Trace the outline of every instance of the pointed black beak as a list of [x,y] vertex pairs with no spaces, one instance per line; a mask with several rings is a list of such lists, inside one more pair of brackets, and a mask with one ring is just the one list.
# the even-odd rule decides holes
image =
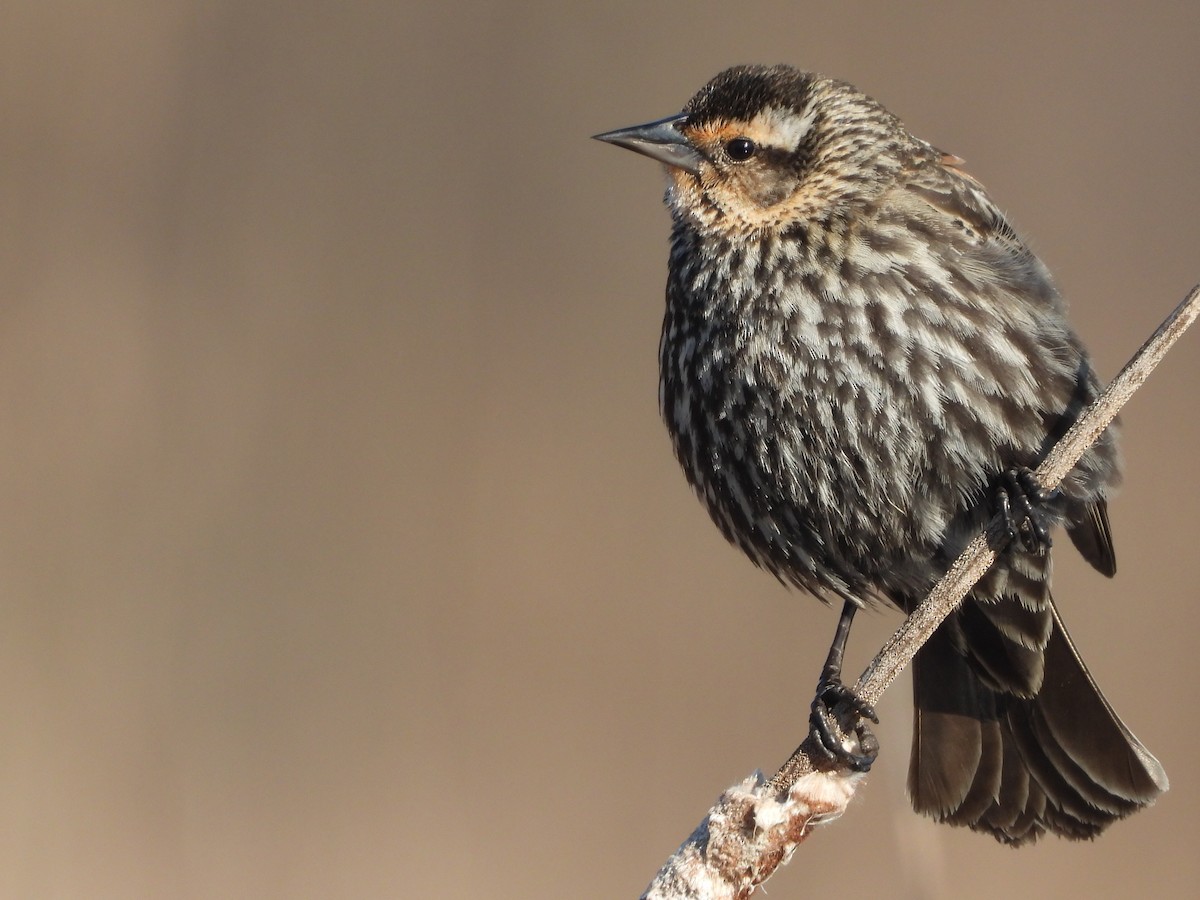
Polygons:
[[614,130],[593,136],[596,139],[629,149],[674,167],[698,174],[702,157],[678,128],[687,118],[687,114],[679,114],[638,126]]

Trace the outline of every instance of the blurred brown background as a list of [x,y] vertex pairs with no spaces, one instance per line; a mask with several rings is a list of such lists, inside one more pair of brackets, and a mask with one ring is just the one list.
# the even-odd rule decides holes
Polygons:
[[[1200,7],[1179,3],[1108,4],[682,3],[678,4],[159,2],[8,3],[0,48],[0,897],[635,897],[721,789],[759,767],[773,769],[797,742],[835,613],[782,588],[725,545],[678,473],[656,412],[656,356],[668,226],[657,167],[587,136],[673,112],[711,75],[732,62],[791,62],[848,78],[892,107],[922,136],[966,158],[1057,274],[1102,373],[1109,377],[1199,276]],[[1112,510],[1122,571],[1111,584],[1088,570],[1063,540],[1055,585],[1072,632],[1109,697],[1173,776],[1171,793],[1094,844],[1047,842],[1020,852],[915,818],[902,794],[909,738],[909,686],[900,683],[882,704],[884,756],[848,816],[813,839],[771,885],[771,896],[1022,897],[1194,896],[1200,877],[1196,635],[1200,334],[1190,333],[1126,411],[1127,486]],[[852,643],[855,672],[899,619],[886,610],[865,617]]]

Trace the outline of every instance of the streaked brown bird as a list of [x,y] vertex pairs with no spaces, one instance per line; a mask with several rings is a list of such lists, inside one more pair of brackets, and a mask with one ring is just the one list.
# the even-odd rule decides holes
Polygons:
[[[1112,822],[1150,804],[1168,786],[1163,768],[1120,720],[1087,672],[1058,615],[1050,591],[1049,530],[1061,524],[1086,560],[1108,577],[1116,571],[1106,503],[1120,476],[1115,431],[1108,430],[1054,493],[1041,492],[1029,472],[1098,391],[1098,380],[1050,276],[962,162],[910,134],[896,116],[845,82],[783,66],[727,69],[702,88],[677,116],[596,136],[666,163],[673,226],[660,357],[660,404],[677,456],[693,487],[726,537],[777,578],[844,606],[813,708],[812,731],[830,753],[863,770],[873,761],[873,738],[862,719],[875,716],[840,680],[841,657],[855,610],[875,598],[913,609],[970,539],[984,527],[1005,552],[914,661],[915,725],[908,788],[917,811],[1019,846],[1048,831],[1069,838],[1093,838]],[[841,745],[832,723],[858,732],[859,747]]]

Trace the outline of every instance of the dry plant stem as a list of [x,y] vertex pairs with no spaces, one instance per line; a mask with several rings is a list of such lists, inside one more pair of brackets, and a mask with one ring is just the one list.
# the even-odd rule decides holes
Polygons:
[[642,900],[740,900],[749,896],[780,866],[787,862],[798,845],[811,833],[811,828],[837,817],[847,806],[862,773],[813,773],[801,777],[789,792],[781,796],[767,789],[760,773],[725,791],[699,826],[667,862],[642,896]]
[[[746,898],[788,859],[813,826],[834,819],[843,812],[862,776],[847,770],[817,772],[806,752],[807,740],[768,782],[757,775],[724,793],[698,828],[665,864],[642,896],[643,900],[717,900]],[[1054,447],[1036,471],[1037,478],[1046,489],[1055,488],[1161,360],[1173,343],[1200,314],[1200,288],[1198,284]],[[931,635],[994,562],[995,555],[981,534],[968,546],[929,595],[908,618],[876,656],[856,685],[857,694],[873,705]]]

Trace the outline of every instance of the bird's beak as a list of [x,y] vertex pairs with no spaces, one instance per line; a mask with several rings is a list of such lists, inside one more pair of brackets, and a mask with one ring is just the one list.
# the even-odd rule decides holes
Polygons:
[[596,135],[595,139],[614,144],[647,156],[671,166],[685,170],[698,175],[703,156],[692,146],[687,137],[677,129],[687,118],[687,114],[678,114],[663,119],[637,126],[620,129]]

